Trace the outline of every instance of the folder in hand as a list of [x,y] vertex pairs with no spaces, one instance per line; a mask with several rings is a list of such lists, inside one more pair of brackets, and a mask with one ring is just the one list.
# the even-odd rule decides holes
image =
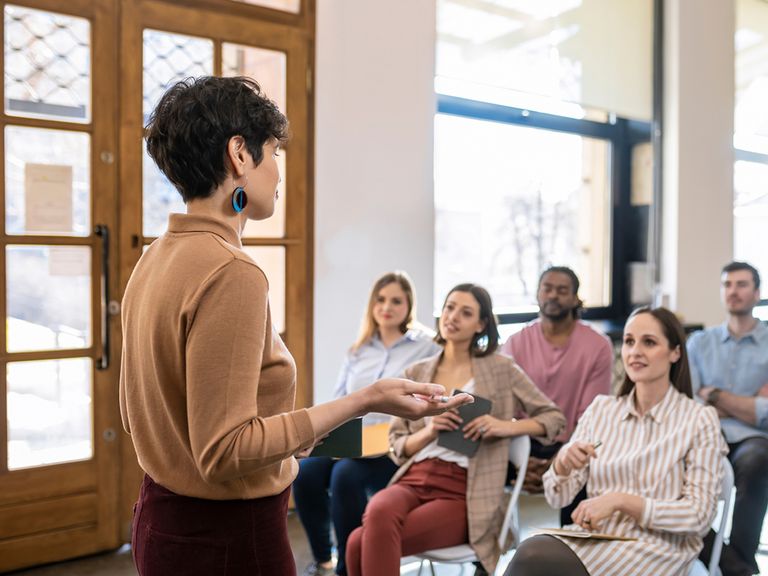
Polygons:
[[[474,402],[470,404],[465,404],[458,408],[458,412],[463,421],[461,426],[457,429],[452,431],[439,431],[437,445],[456,451],[469,457],[473,457],[479,447],[479,441],[472,440],[464,437],[464,426],[479,416],[490,413],[492,405],[491,400],[472,394]],[[454,395],[461,392],[461,390],[455,390]]]

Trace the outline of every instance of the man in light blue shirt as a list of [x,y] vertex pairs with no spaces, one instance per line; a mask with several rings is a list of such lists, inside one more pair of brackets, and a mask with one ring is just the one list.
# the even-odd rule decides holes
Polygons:
[[754,559],[758,547],[763,522],[768,504],[768,393],[768,328],[753,315],[753,309],[760,300],[760,278],[757,270],[745,262],[733,262],[723,267],[721,279],[721,294],[728,313],[728,320],[724,324],[693,334],[687,343],[694,393],[703,401],[715,407],[720,415],[722,429],[730,449],[729,457],[734,469],[737,489],[730,544],[723,548],[720,564],[724,576],[747,576],[759,571]]

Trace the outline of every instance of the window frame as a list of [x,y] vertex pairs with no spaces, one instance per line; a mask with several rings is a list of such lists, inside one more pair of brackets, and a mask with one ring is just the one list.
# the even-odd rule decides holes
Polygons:
[[[581,317],[586,320],[607,320],[623,318],[628,315],[630,306],[628,290],[628,267],[632,234],[647,238],[648,231],[633,229],[631,198],[632,166],[632,149],[636,144],[651,143],[651,122],[637,121],[610,115],[607,123],[562,116],[521,108],[474,100],[437,93],[436,113],[457,116],[472,120],[488,121],[512,125],[553,131],[603,140],[609,143],[610,196],[612,205],[611,218],[611,297],[609,306],[585,308]],[[537,312],[497,314],[499,324],[527,323],[537,317]]]

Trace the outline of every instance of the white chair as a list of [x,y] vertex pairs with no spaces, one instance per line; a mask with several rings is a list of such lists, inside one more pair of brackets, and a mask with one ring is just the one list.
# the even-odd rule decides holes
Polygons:
[[730,506],[734,481],[734,473],[731,465],[727,457],[723,457],[723,475],[720,492],[718,499],[723,505],[719,524],[716,529],[716,534],[713,545],[708,569],[699,558],[695,560],[690,569],[688,576],[722,576],[719,566],[719,561],[721,554],[725,532],[727,527],[730,511]]
[[[530,450],[530,440],[528,436],[517,436],[510,441],[509,452],[509,460],[517,469],[516,479],[513,485],[507,489],[510,496],[498,541],[501,549],[505,551],[505,544],[510,535],[517,546],[519,540],[519,524],[518,501],[525,476]],[[420,576],[425,561],[429,564],[432,576],[436,576],[433,563],[465,564],[477,561],[476,554],[468,543],[456,546],[432,550],[416,555],[422,561],[418,571]]]

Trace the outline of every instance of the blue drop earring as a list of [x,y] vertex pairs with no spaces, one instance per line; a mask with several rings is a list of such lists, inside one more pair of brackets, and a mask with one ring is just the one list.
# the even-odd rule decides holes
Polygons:
[[[232,205],[235,212],[239,214],[247,205],[248,199],[244,186],[237,186],[234,190],[232,194]],[[246,186],[247,184],[247,177],[246,179]]]

